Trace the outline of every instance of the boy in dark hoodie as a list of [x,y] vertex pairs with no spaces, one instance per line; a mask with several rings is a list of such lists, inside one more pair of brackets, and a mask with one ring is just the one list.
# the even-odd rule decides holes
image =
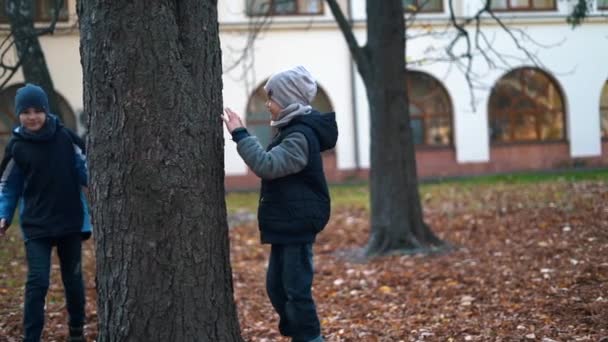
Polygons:
[[20,203],[20,220],[25,246],[28,270],[25,292],[24,315],[24,341],[39,342],[43,330],[45,298],[48,290],[51,265],[51,254],[53,246],[57,248],[69,317],[70,341],[84,341],[83,328],[85,317],[85,297],[81,263],[81,243],[92,234],[82,187],[87,185],[87,173],[83,141],[64,126],[56,116],[50,114],[47,94],[38,86],[28,84],[18,90],[15,99],[15,112],[19,118],[20,125],[13,130],[13,135],[6,148],[4,157],[0,165],[0,238],[10,225],[18,202]]
[[253,172],[262,179],[258,213],[258,219],[262,243],[272,244],[267,273],[266,284],[268,296],[280,319],[279,330],[282,335],[291,337],[293,342],[322,342],[320,325],[311,291],[314,270],[312,246],[318,233],[325,227],[330,215],[330,197],[324,173],[321,152],[333,148],[336,144],[338,133],[334,113],[322,114],[313,109],[310,105],[316,94],[317,84],[311,75],[302,65],[273,75],[264,86],[267,96],[266,106],[271,114],[271,126],[277,128],[277,133],[265,150],[255,136],[250,135],[235,112],[226,107],[222,117],[237,146],[238,153]]

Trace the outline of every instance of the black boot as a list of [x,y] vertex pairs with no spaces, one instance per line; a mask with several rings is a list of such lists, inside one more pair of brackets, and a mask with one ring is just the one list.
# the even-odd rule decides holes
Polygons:
[[69,330],[69,335],[68,342],[84,342],[86,341],[84,337],[83,327],[82,326],[78,327],[71,327],[70,325]]

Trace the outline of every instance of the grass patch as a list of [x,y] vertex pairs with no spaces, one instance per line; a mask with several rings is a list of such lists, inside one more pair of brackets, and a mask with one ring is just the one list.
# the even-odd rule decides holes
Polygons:
[[[608,181],[608,169],[598,169],[594,170],[570,170],[539,172],[526,172],[506,174],[430,180],[421,182],[420,189],[421,199],[430,196],[435,197],[455,188],[468,188],[473,187],[521,185],[545,182],[566,182],[589,181]],[[369,208],[369,192],[367,183],[358,183],[356,184],[335,184],[330,186],[330,191],[333,208],[353,206]],[[244,192],[229,192],[226,197],[228,212],[246,211],[253,212],[257,210],[259,191],[246,191]]]
[[565,170],[538,172],[525,172],[505,174],[489,175],[469,177],[444,179],[440,180],[430,180],[422,184],[444,184],[467,185],[484,185],[507,184],[522,184],[555,181],[573,182],[586,180],[601,181],[608,181],[608,169],[597,169],[587,170],[582,169],[578,170]]
[[240,191],[238,192],[229,192],[226,196],[227,211],[230,214],[240,211],[256,212],[258,204],[259,198],[259,191]]

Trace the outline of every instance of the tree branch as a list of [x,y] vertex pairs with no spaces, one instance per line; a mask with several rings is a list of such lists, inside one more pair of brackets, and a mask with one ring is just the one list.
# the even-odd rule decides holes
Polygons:
[[[464,37],[466,41],[466,52],[462,54],[467,61],[466,71],[464,73],[465,78],[469,87],[471,105],[474,112],[476,107],[475,104],[475,100],[473,88],[473,83],[471,78],[472,62],[471,43],[468,31],[464,28],[465,26],[458,23],[454,13],[453,0],[449,0],[450,20],[456,29],[458,33],[456,37],[448,46],[447,50],[446,50],[449,56],[455,59],[455,55],[453,50],[458,40]],[[488,3],[491,0],[487,0]]]
[[[517,28],[509,28],[493,11],[491,7],[491,0],[484,0],[484,5],[472,16],[461,20],[457,20],[454,13],[453,0],[449,0],[450,20],[451,26],[456,30],[456,34],[445,50],[447,55],[453,58],[457,63],[457,67],[463,71],[471,96],[471,105],[475,111],[474,86],[472,76],[472,63],[474,55],[473,50],[485,61],[489,69],[503,68],[507,69],[511,67],[509,60],[514,60],[520,63],[531,63],[535,66],[542,67],[542,63],[538,56],[532,52],[525,46],[524,42],[529,42],[542,49],[546,49],[560,45],[564,41],[554,44],[542,44],[534,40],[525,30]],[[507,54],[499,51],[495,48],[493,43],[483,31],[481,25],[483,20],[486,20],[485,14],[490,17],[500,28],[504,32],[508,35],[509,39],[514,45],[517,51],[520,51],[524,55],[521,57]],[[459,53],[455,53],[456,46],[460,40],[464,40],[466,45],[466,52]],[[466,27],[470,25],[474,25],[474,39],[472,43],[471,39],[471,33]],[[466,59],[466,65],[461,64],[457,59]]]
[[360,47],[353,32],[351,24],[342,11],[336,0],[326,0],[339,27],[344,36],[352,56],[358,67],[362,77],[366,78],[370,70],[369,60],[365,52],[365,48]]

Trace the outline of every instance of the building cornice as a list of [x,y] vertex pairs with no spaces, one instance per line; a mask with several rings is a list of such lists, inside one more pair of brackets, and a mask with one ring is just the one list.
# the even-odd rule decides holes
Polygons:
[[[567,21],[567,16],[560,14],[527,14],[527,15],[507,13],[501,13],[496,16],[506,25],[526,26],[531,25],[560,25],[571,26]],[[264,31],[314,30],[339,29],[336,23],[333,19],[321,19],[309,20],[295,19],[297,20],[280,21],[264,24]],[[450,19],[443,14],[417,16],[414,24],[408,24],[408,28],[427,27],[428,25],[435,26],[444,26],[450,23]],[[220,31],[224,33],[249,31],[254,23],[248,22],[240,22],[220,23]],[[589,25],[608,25],[608,17],[601,15],[594,15],[586,18],[582,26]],[[500,26],[493,18],[488,17],[481,20],[481,25],[486,26]],[[366,21],[362,19],[352,21],[354,29],[366,29]],[[464,17],[457,17],[458,22],[468,19]]]

